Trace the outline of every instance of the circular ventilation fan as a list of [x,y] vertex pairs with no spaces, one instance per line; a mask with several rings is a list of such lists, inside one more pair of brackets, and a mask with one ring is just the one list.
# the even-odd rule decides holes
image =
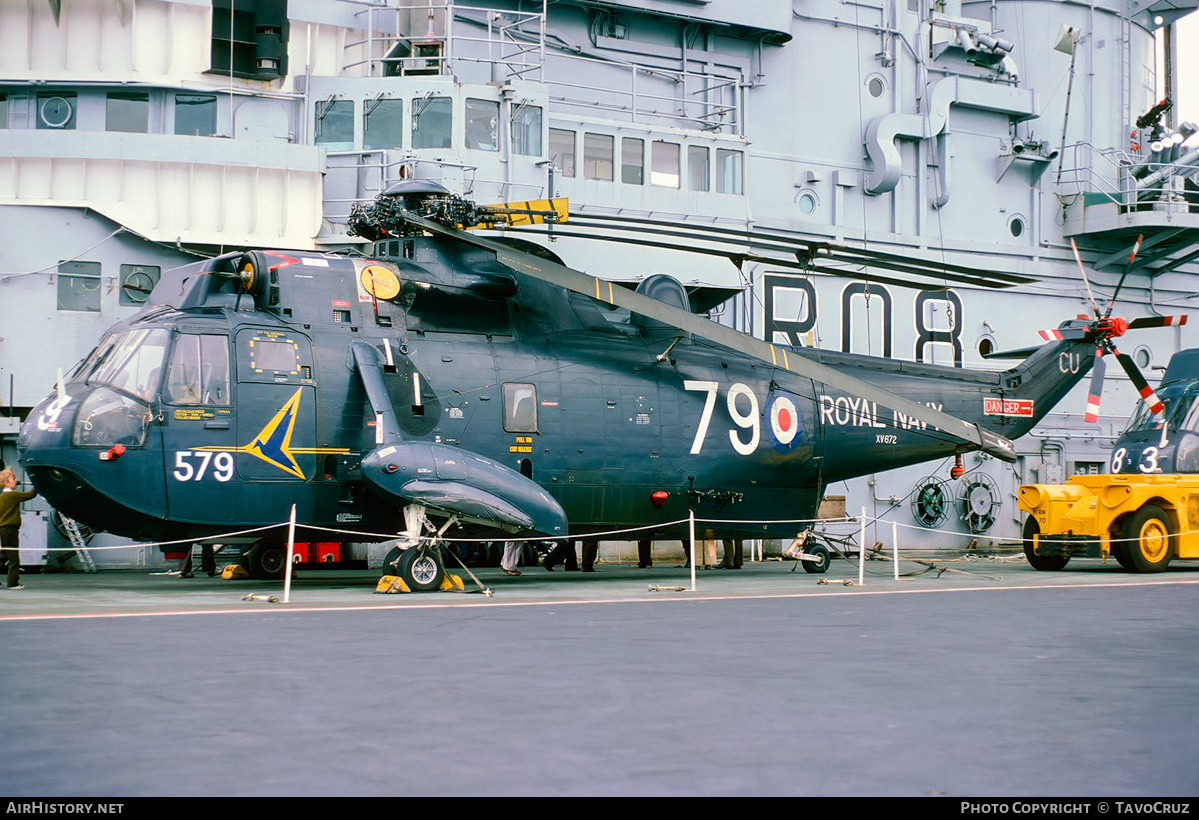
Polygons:
[[919,481],[911,496],[911,507],[913,516],[920,525],[926,527],[936,527],[947,519],[950,506],[950,496],[945,481],[933,476],[929,476]]
[[981,472],[963,478],[957,497],[959,516],[970,532],[975,534],[985,532],[994,524],[1001,505],[999,489],[991,477]]

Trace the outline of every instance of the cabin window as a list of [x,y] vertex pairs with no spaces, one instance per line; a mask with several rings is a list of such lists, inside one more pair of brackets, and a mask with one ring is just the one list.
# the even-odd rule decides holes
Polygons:
[[716,149],[716,175],[717,193],[742,194],[742,152],[726,149]]
[[106,130],[116,132],[147,133],[149,122],[149,94],[140,92],[111,92],[107,95],[106,116]]
[[41,129],[68,130],[75,129],[76,125],[75,111],[76,107],[76,94],[72,92],[56,92],[40,92],[37,97],[37,119],[36,128]]
[[290,341],[267,341],[257,337],[250,341],[250,365],[254,372],[259,374],[269,372],[294,376],[299,374],[299,358],[298,345]]
[[453,104],[452,98],[429,96],[413,100],[412,109],[412,149],[447,148],[451,147],[452,141]]
[[622,182],[626,184],[640,185],[644,184],[644,140],[637,138],[623,138],[621,145]]
[[705,192],[710,190],[709,148],[701,146],[688,146],[688,186],[690,190]]
[[368,150],[398,148],[402,146],[402,131],[403,101],[399,99],[376,99],[364,102],[363,111],[363,148]]
[[172,404],[195,405],[230,405],[230,370],[228,340],[224,335],[208,334],[183,334],[178,337],[171,358],[164,394],[165,400]]
[[120,275],[119,304],[124,305],[139,305],[144,303],[160,279],[162,269],[158,266],[123,264],[120,267]]
[[315,144],[324,145],[328,150],[343,151],[353,150],[354,145],[354,101],[350,100],[331,100],[318,101],[315,105]]
[[609,135],[593,134],[584,134],[584,178],[590,179],[610,181],[614,180],[614,137]]
[[74,261],[60,263],[58,267],[57,288],[57,310],[74,311],[97,312],[101,311],[101,266],[99,262]]
[[513,153],[526,156],[542,156],[542,107],[525,105],[513,108],[511,116],[511,137]]
[[537,396],[535,384],[505,383],[503,387],[503,422],[505,431],[517,433],[538,433]]
[[7,128],[8,118],[8,97],[7,93],[0,92],[0,129],[4,129]]
[[564,177],[572,178],[576,176],[575,161],[575,132],[568,130],[551,128],[549,142],[550,153],[552,158]]
[[499,150],[499,117],[500,111],[498,102],[469,98],[465,102],[465,120],[466,124],[465,145],[467,149],[495,152]]
[[210,136],[216,133],[217,100],[214,95],[198,94],[177,94],[175,98],[175,135],[184,135]]
[[652,144],[651,169],[651,181],[653,185],[676,188],[680,188],[680,148],[678,144],[655,140]]

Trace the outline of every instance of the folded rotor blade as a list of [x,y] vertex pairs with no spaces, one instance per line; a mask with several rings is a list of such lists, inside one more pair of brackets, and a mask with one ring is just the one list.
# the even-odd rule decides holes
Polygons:
[[1107,365],[1103,359],[1104,349],[1100,346],[1096,348],[1085,417],[1085,421],[1092,423],[1098,422],[1103,385]]
[[1076,340],[1084,338],[1091,328],[1087,327],[1070,327],[1068,328],[1060,328],[1049,330],[1039,330],[1038,333],[1045,341]]
[[499,262],[523,274],[631,311],[678,328],[769,364],[804,376],[850,395],[861,397],[933,425],[953,437],[967,442],[998,458],[1011,462],[1016,460],[1013,442],[991,431],[885,390],[808,358],[799,353],[764,342],[733,329],[590,275],[516,249],[510,246],[467,233],[405,212],[405,220],[432,233],[441,234],[494,252]]
[[1164,408],[1163,403],[1150,386],[1137,367],[1130,356],[1113,349],[1119,362],[1143,400],[1154,415],[1159,414]]

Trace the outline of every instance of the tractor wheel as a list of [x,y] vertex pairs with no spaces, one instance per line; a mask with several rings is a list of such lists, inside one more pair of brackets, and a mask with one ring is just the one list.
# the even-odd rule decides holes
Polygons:
[[1175,538],[1168,515],[1161,508],[1147,504],[1126,520],[1123,529],[1124,546],[1132,571],[1144,573],[1164,571],[1170,562],[1174,548]]
[[1032,538],[1040,533],[1039,525],[1035,518],[1030,515],[1026,520],[1023,529],[1023,542],[1024,552],[1030,566],[1039,571],[1057,571],[1062,569],[1069,563],[1069,556],[1047,555],[1040,555],[1035,552]]

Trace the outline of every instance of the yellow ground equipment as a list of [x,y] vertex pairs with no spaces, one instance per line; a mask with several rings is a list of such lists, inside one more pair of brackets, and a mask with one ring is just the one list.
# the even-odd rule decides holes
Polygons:
[[1020,486],[1018,507],[1030,514],[1024,525],[1024,550],[1030,564],[1038,570],[1059,570],[1073,557],[1114,558],[1126,569],[1137,572],[1160,572],[1174,559],[1199,558],[1199,475],[1164,474],[1148,475],[1121,474],[1117,475],[1074,475],[1064,484],[1037,484]]

